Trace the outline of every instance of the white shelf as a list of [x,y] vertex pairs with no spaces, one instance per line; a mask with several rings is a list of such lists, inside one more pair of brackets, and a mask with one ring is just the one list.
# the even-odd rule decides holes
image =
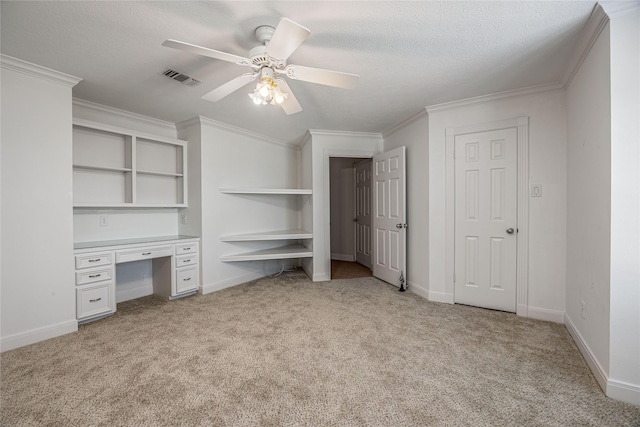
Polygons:
[[256,251],[224,256],[220,257],[220,261],[227,262],[242,261],[271,260],[297,258],[309,258],[313,256],[312,250],[300,245],[289,245],[280,247]]
[[178,207],[186,207],[189,205],[183,204],[170,204],[172,205],[164,204],[142,203],[136,203],[134,206],[130,203],[108,203],[110,204],[102,203],[75,203],[72,208],[129,208],[133,207],[140,208],[155,208]]
[[220,241],[226,242],[243,241],[255,241],[278,240],[303,239],[310,239],[313,237],[311,232],[300,229],[294,229],[290,230],[284,230],[254,233],[220,236]]
[[182,177],[183,175],[184,174],[180,173],[158,172],[138,169],[136,174],[140,174],[156,176],[179,177]]
[[132,170],[131,168],[109,167],[98,166],[84,165],[75,164],[73,167],[75,169],[91,170],[96,171],[119,172],[131,172]]
[[287,194],[293,195],[302,194],[312,194],[312,189],[284,189],[262,188],[220,188],[219,192],[226,194],[282,194],[286,195]]

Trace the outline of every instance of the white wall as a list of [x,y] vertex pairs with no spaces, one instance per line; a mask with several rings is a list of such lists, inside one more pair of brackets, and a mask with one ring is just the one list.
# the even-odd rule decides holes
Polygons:
[[446,198],[445,151],[445,132],[447,128],[486,123],[526,116],[529,120],[529,174],[530,184],[541,184],[543,188],[543,197],[529,199],[529,239],[528,316],[559,322],[563,321],[565,303],[565,243],[566,127],[564,93],[561,89],[541,92],[468,103],[459,102],[449,108],[427,108],[429,116],[429,200],[428,204],[429,214],[429,293],[439,296],[441,300],[453,301],[452,286],[452,277],[445,276],[445,202]]
[[429,167],[429,129],[428,116],[423,112],[384,135],[384,152],[400,146],[406,146],[407,190],[407,279],[408,289],[426,298],[428,297],[429,283],[429,238],[428,227],[429,211]]
[[1,117],[1,191],[2,227],[1,246],[1,347],[3,351],[77,330],[73,250],[72,181],[72,133],[71,88],[79,79],[8,58],[3,56],[1,79],[2,104]]
[[[281,261],[253,262],[219,262],[220,256],[254,250],[277,245],[272,242],[220,242],[220,235],[280,230],[300,227],[299,197],[310,196],[272,195],[237,195],[220,193],[219,188],[226,187],[298,188],[298,148],[268,138],[201,117],[196,119],[200,126],[200,202],[202,216],[201,229],[202,292],[207,293],[255,279],[280,268]],[[178,124],[181,135],[187,129],[198,125],[193,123]],[[180,225],[180,230],[196,230]],[[190,158],[190,164],[198,158]],[[292,261],[285,261],[289,266]]]
[[[567,320],[585,342],[604,376],[608,376],[609,358],[610,294],[610,249],[611,177],[610,156],[611,138],[609,44],[609,27],[607,26],[602,32],[567,90],[568,139],[567,156],[567,262],[566,285],[566,312]],[[585,318],[581,314],[581,304],[584,300],[585,306]]]
[[330,158],[330,213],[331,259],[347,261],[355,261],[355,236],[353,219],[355,214],[354,209],[355,198],[354,189],[354,159],[348,158]]
[[382,136],[378,134],[365,133],[310,130],[311,138],[305,145],[311,145],[313,204],[313,259],[312,277],[313,281],[325,281],[330,280],[331,272],[330,245],[330,229],[329,224],[330,216],[329,161],[330,157],[353,157],[368,158],[382,151]]
[[640,405],[640,76],[640,8],[636,8],[634,12],[612,17],[610,22],[611,124],[611,231],[610,254],[610,356],[609,383],[607,389],[608,396]]

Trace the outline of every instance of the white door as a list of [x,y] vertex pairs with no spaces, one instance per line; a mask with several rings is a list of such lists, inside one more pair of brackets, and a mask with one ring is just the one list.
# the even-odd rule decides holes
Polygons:
[[458,303],[512,312],[516,312],[517,169],[517,134],[515,128],[455,136],[455,143],[455,296],[454,301]]
[[372,161],[369,159],[355,164],[355,234],[356,262],[365,266],[371,269],[371,175]]
[[406,193],[405,147],[400,147],[373,157],[373,210],[374,246],[373,275],[393,285],[404,288],[403,284],[406,276]]

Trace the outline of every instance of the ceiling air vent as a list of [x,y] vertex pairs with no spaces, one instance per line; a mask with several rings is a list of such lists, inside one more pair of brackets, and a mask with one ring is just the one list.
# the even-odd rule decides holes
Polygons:
[[195,86],[201,84],[201,82],[191,77],[171,69],[167,69],[167,70],[163,72],[164,75],[185,85],[190,86]]

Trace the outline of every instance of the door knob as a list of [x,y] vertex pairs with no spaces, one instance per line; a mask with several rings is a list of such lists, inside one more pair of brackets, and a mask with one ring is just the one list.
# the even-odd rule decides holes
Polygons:
[[396,224],[396,228],[400,229],[403,228],[403,224]]
[[514,233],[514,229],[512,228],[508,228],[507,230],[506,228],[506,233],[508,234],[512,234]]
[[353,222],[358,222],[358,219],[357,218],[353,218]]

